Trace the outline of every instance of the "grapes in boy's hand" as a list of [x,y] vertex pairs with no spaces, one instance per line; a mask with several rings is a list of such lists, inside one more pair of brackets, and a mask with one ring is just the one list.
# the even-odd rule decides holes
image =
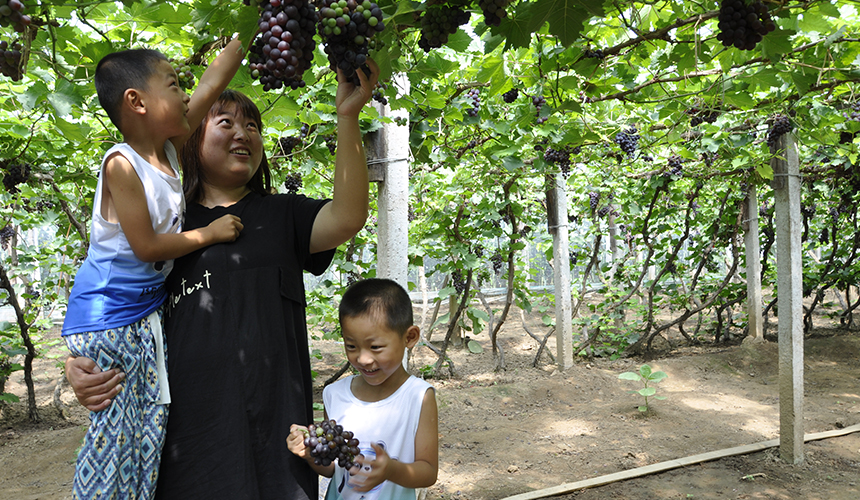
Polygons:
[[308,426],[308,434],[303,443],[308,447],[316,465],[328,466],[336,460],[340,466],[348,470],[356,466],[355,457],[359,455],[359,441],[352,432],[346,431],[334,420],[324,420],[319,425],[312,424]]

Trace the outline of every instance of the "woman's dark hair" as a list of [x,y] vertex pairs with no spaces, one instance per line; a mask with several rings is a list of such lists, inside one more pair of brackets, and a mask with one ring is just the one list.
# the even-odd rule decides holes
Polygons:
[[[180,153],[180,158],[183,174],[183,187],[186,199],[190,202],[200,202],[204,196],[203,184],[205,183],[205,175],[200,154],[203,138],[211,117],[220,114],[229,108],[235,107],[238,113],[246,118],[252,118],[257,124],[258,130],[262,131],[262,119],[258,108],[248,97],[240,92],[228,89],[224,91],[212,106],[201,124],[187,140]],[[264,152],[258,170],[246,185],[251,191],[264,196],[273,193],[270,168]]]
[[344,294],[339,306],[339,318],[342,324],[343,318],[353,318],[365,315],[370,315],[382,320],[391,331],[401,334],[405,334],[408,328],[413,326],[413,312],[411,299],[405,289],[395,281],[381,278],[372,278],[356,282],[349,287]]

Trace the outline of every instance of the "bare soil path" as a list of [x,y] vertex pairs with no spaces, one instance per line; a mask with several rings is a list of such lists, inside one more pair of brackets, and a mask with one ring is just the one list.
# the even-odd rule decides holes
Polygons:
[[[430,380],[436,388],[440,412],[440,467],[438,483],[427,491],[427,500],[455,499],[494,500],[673,459],[778,438],[777,344],[769,343],[667,349],[652,359],[580,360],[569,370],[559,373],[544,354],[537,368],[532,366],[538,344],[523,332],[520,322],[512,321],[499,335],[508,369],[495,373],[490,343],[485,334],[477,338],[485,351],[476,355],[461,347],[449,349],[458,377]],[[778,447],[553,497],[559,499],[807,499],[854,500],[860,497],[860,432],[842,437],[806,443],[806,463],[791,466],[779,459]],[[56,360],[39,360],[35,372],[42,423],[28,424],[22,372],[15,372],[6,387],[23,400],[0,408],[0,500],[57,500],[69,498],[74,456],[89,419],[67,388],[62,394],[66,416],[62,418],[51,402],[60,372]],[[804,421],[807,434],[860,424],[860,333],[822,329],[805,342],[805,392]],[[627,391],[640,388],[634,383],[617,379],[622,371],[636,371],[643,362],[669,375],[656,388],[666,399],[652,402],[647,415],[636,410],[642,398]],[[323,358],[313,360],[319,386],[343,363],[342,347],[336,341],[316,341]],[[434,364],[437,358],[426,346],[415,349],[412,364],[418,368]]]

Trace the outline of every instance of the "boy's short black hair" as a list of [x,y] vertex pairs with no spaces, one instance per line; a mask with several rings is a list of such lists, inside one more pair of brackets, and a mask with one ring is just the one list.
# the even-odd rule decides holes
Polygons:
[[126,90],[132,88],[144,90],[148,89],[148,81],[154,73],[158,61],[169,61],[161,52],[151,49],[131,49],[108,54],[100,60],[97,66],[94,80],[100,105],[105,110],[113,124],[121,131],[120,112],[123,96]]
[[373,278],[356,282],[347,289],[342,298],[339,308],[339,318],[341,322],[346,318],[352,318],[367,314],[379,317],[384,321],[389,329],[400,334],[405,334],[408,328],[413,326],[413,312],[411,299],[405,289],[395,281],[381,278]]

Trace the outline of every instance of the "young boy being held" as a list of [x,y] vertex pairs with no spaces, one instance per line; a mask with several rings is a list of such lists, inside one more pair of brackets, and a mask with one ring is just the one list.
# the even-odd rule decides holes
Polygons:
[[100,103],[125,140],[111,148],[103,158],[95,196],[88,254],[77,275],[69,300],[62,333],[72,354],[92,359],[103,371],[117,366],[125,373],[126,383],[107,411],[91,412],[91,423],[76,463],[74,498],[105,498],[146,499],[154,496],[170,398],[164,358],[166,352],[161,325],[161,306],[165,297],[164,282],[175,258],[214,243],[235,241],[242,228],[239,218],[227,215],[196,231],[181,232],[185,205],[176,154],[235,74],[245,55],[240,40],[231,41],[203,74],[191,99],[180,87],[175,71],[165,56],[156,50],[134,49],[108,54],[98,63],[94,79]]
[[395,500],[416,499],[416,488],[429,487],[436,482],[438,471],[438,415],[434,389],[430,384],[407,373],[403,366],[405,349],[415,346],[419,338],[419,328],[413,324],[412,303],[406,291],[394,281],[383,279],[370,279],[354,283],[345,293],[339,306],[339,318],[347,359],[358,374],[329,385],[323,391],[325,418],[335,420],[359,440],[362,454],[355,461],[362,466],[348,471],[334,463],[327,466],[317,465],[304,443],[307,427],[293,424],[287,440],[288,448],[295,454],[305,459],[321,475],[331,478],[325,500],[349,500],[358,499]]

